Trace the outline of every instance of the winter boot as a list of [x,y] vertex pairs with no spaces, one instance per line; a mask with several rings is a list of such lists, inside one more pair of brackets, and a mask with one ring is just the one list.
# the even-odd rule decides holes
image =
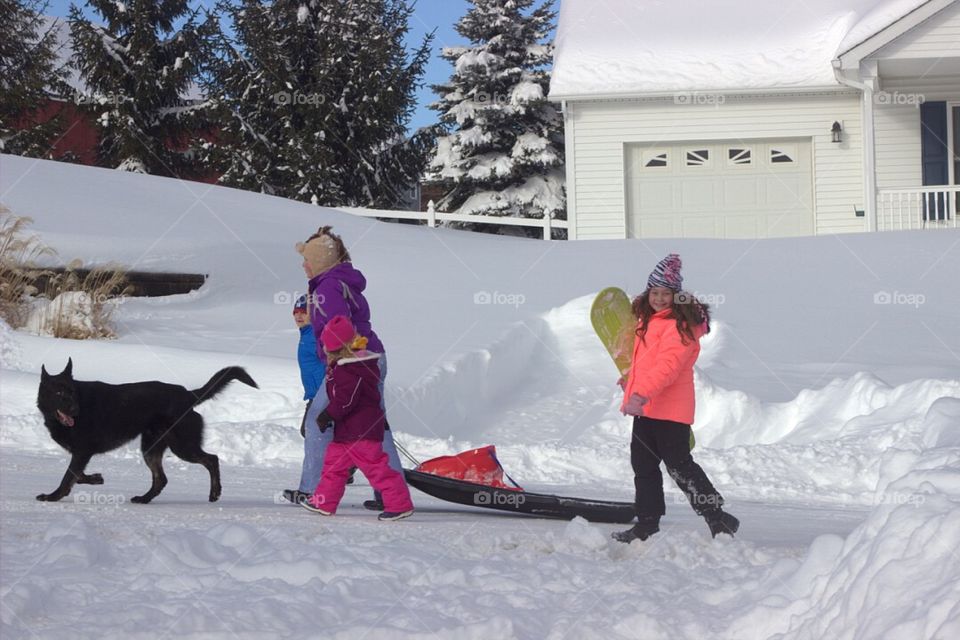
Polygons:
[[378,520],[383,521],[394,521],[406,518],[410,516],[414,513],[413,509],[403,512],[389,512],[385,511],[379,514]]
[[356,471],[357,473],[358,468],[354,466],[355,467],[351,467],[349,471],[349,475],[346,482],[347,485],[353,484],[355,480],[354,478]]
[[381,511],[385,508],[382,499],[382,494],[378,491],[374,491],[374,500],[368,500],[363,502],[363,507],[366,509],[376,511]]
[[635,540],[645,540],[659,531],[659,518],[651,519],[639,519],[637,523],[629,529],[620,532],[616,532],[611,535],[612,538],[620,542],[628,544]]
[[724,512],[721,508],[703,515],[706,521],[712,536],[714,539],[719,534],[726,534],[732,537],[739,530],[739,520],[731,514]]
[[296,505],[301,504],[310,497],[311,493],[302,492],[298,490],[287,489],[282,492],[283,497],[287,500]]
[[300,506],[309,511],[319,514],[323,516],[332,516],[333,512],[323,509],[315,505],[309,500],[305,500],[299,504]]

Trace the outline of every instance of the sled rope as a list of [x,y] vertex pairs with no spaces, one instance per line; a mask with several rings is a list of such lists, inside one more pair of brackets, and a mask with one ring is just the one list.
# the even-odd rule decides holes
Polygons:
[[396,435],[394,435],[394,442],[399,452],[403,454],[407,458],[416,466],[420,466],[420,461],[418,460],[397,440]]

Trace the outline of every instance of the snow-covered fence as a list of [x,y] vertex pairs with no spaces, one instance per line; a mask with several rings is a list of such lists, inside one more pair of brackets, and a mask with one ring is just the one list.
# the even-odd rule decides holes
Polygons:
[[547,217],[541,219],[488,216],[484,215],[437,212],[431,199],[426,212],[369,209],[349,207],[339,207],[340,210],[356,215],[366,217],[424,221],[432,228],[436,226],[438,222],[457,222],[496,225],[511,226],[534,227],[543,228],[543,239],[551,239],[553,228],[568,229],[568,222]]
[[882,189],[878,191],[877,206],[877,229],[881,231],[932,228],[958,228],[957,214],[960,207],[960,186],[942,185],[921,187],[909,189]]

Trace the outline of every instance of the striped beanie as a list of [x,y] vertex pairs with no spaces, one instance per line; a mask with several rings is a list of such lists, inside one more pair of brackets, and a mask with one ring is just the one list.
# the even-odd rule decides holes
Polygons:
[[683,279],[680,272],[682,265],[679,255],[675,253],[671,253],[657,264],[654,270],[650,275],[647,282],[647,288],[660,287],[667,288],[679,292],[682,288],[682,283]]

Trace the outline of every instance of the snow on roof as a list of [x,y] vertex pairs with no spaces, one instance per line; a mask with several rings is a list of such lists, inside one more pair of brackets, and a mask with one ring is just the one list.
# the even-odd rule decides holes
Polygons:
[[929,0],[888,0],[879,4],[870,11],[864,14],[858,22],[852,27],[838,47],[837,55],[843,54],[910,13]]
[[826,87],[838,85],[831,63],[852,39],[863,40],[929,0],[574,0],[563,0],[561,5],[550,93],[553,98],[606,94],[661,93],[688,91]]

